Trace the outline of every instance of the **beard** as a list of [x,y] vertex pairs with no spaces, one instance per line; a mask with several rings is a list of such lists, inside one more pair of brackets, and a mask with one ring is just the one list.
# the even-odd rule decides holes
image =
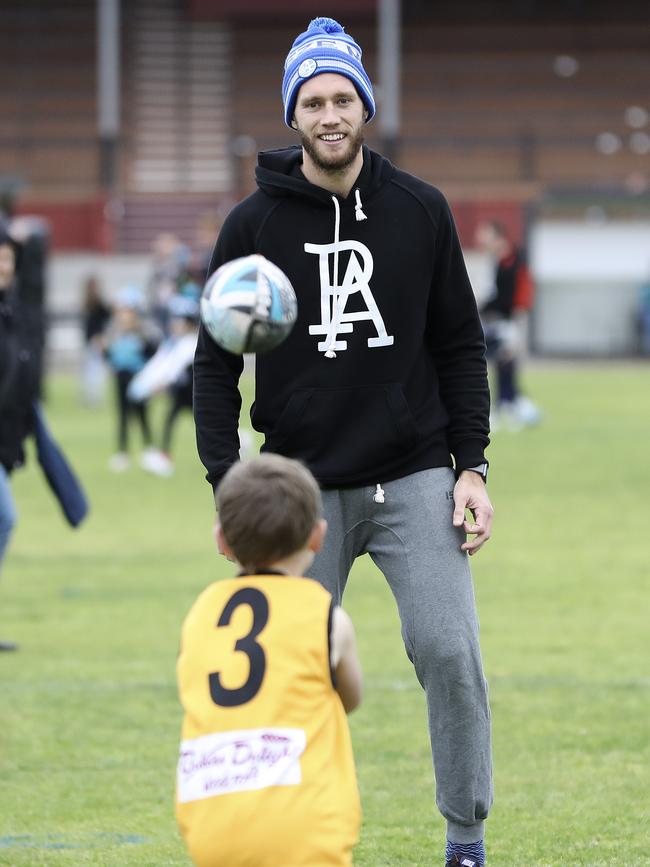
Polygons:
[[319,152],[317,141],[311,141],[299,128],[298,131],[302,146],[315,165],[322,171],[329,173],[337,173],[346,169],[354,162],[364,141],[363,128],[360,126],[352,137],[348,137],[347,142],[348,146],[346,150],[343,154],[337,156],[325,157]]

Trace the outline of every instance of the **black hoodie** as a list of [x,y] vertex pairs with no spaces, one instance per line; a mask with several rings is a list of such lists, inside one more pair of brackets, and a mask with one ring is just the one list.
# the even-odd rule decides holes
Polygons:
[[[19,299],[20,293],[17,289],[17,277],[12,285],[0,290],[0,463],[8,473],[21,466],[25,459],[23,444],[33,427],[33,402],[38,397],[39,374],[37,347],[29,332],[25,310]],[[10,245],[13,249],[19,267],[22,248],[0,229],[0,246]]]
[[[256,397],[251,414],[253,426],[265,435],[264,449],[305,461],[324,488],[383,483],[426,468],[455,465],[457,471],[483,463],[488,439],[489,398],[483,334],[452,216],[444,197],[437,189],[402,171],[363,146],[363,169],[346,200],[308,182],[301,171],[302,149],[298,147],[260,153],[256,177],[259,189],[233,209],[226,220],[213,253],[209,274],[226,261],[259,252],[286,272],[298,296],[298,319],[288,339],[276,349],[256,357]],[[199,453],[214,486],[238,456],[239,379],[244,360],[219,348],[201,327],[194,367],[194,407]]]

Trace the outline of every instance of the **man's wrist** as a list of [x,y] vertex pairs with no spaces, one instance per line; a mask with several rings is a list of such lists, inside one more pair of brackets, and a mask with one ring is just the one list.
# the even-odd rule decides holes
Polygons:
[[467,467],[461,470],[458,475],[459,476],[464,472],[471,472],[478,475],[482,478],[484,482],[487,482],[487,478],[489,465],[487,461],[478,464],[470,467]]

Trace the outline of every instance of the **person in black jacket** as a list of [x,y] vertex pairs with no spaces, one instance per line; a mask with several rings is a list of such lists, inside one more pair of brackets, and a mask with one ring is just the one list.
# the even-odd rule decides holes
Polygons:
[[[363,144],[363,126],[376,112],[372,88],[361,62],[361,49],[336,21],[321,17],[297,38],[286,60],[283,91],[286,124],[298,132],[301,145],[260,154],[256,177],[259,189],[231,211],[219,235],[208,272],[227,261],[253,253],[262,254],[287,273],[298,295],[298,320],[287,340],[271,352],[257,357],[253,426],[265,435],[264,449],[304,461],[321,485],[330,537],[309,571],[340,601],[354,558],[368,552],[389,581],[397,601],[406,649],[427,696],[439,808],[447,821],[447,863],[484,864],[483,827],[492,799],[489,707],[478,642],[478,628],[467,554],[475,554],[490,536],[493,511],[486,491],[489,397],[483,333],[450,209],[439,190],[400,170]],[[194,366],[194,410],[199,453],[214,488],[237,457],[242,359],[219,348],[201,327]]]
[[480,311],[484,325],[489,356],[494,359],[496,370],[496,401],[491,422],[492,430],[503,421],[512,431],[541,422],[542,414],[536,405],[522,393],[519,383],[519,370],[525,342],[523,333],[526,329],[526,319],[534,301],[534,283],[523,251],[514,244],[504,226],[498,220],[484,220],[476,227],[476,242],[495,260],[494,282],[492,291]]
[[[17,296],[15,275],[20,253],[20,246],[0,228],[0,571],[16,520],[16,511],[10,485],[10,474],[24,463],[25,458],[23,445],[33,426],[33,401],[37,397],[39,386],[39,371],[38,356],[21,312]],[[0,651],[15,650],[17,646],[12,642],[0,641]]]

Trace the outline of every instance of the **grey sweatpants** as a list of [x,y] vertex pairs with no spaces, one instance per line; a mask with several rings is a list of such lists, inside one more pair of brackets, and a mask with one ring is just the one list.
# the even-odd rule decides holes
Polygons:
[[452,527],[454,474],[450,468],[434,468],[383,484],[384,503],[374,502],[375,486],[323,491],[324,514],[329,528],[324,545],[308,574],[324,585],[340,603],[353,560],[367,552],[387,579],[397,602],[404,645],[427,697],[430,738],[436,781],[436,802],[447,823],[447,839],[463,843],[475,842],[483,837],[483,823],[492,801],[490,713],[478,642],[478,625],[468,556],[459,549],[465,537],[460,529]]

